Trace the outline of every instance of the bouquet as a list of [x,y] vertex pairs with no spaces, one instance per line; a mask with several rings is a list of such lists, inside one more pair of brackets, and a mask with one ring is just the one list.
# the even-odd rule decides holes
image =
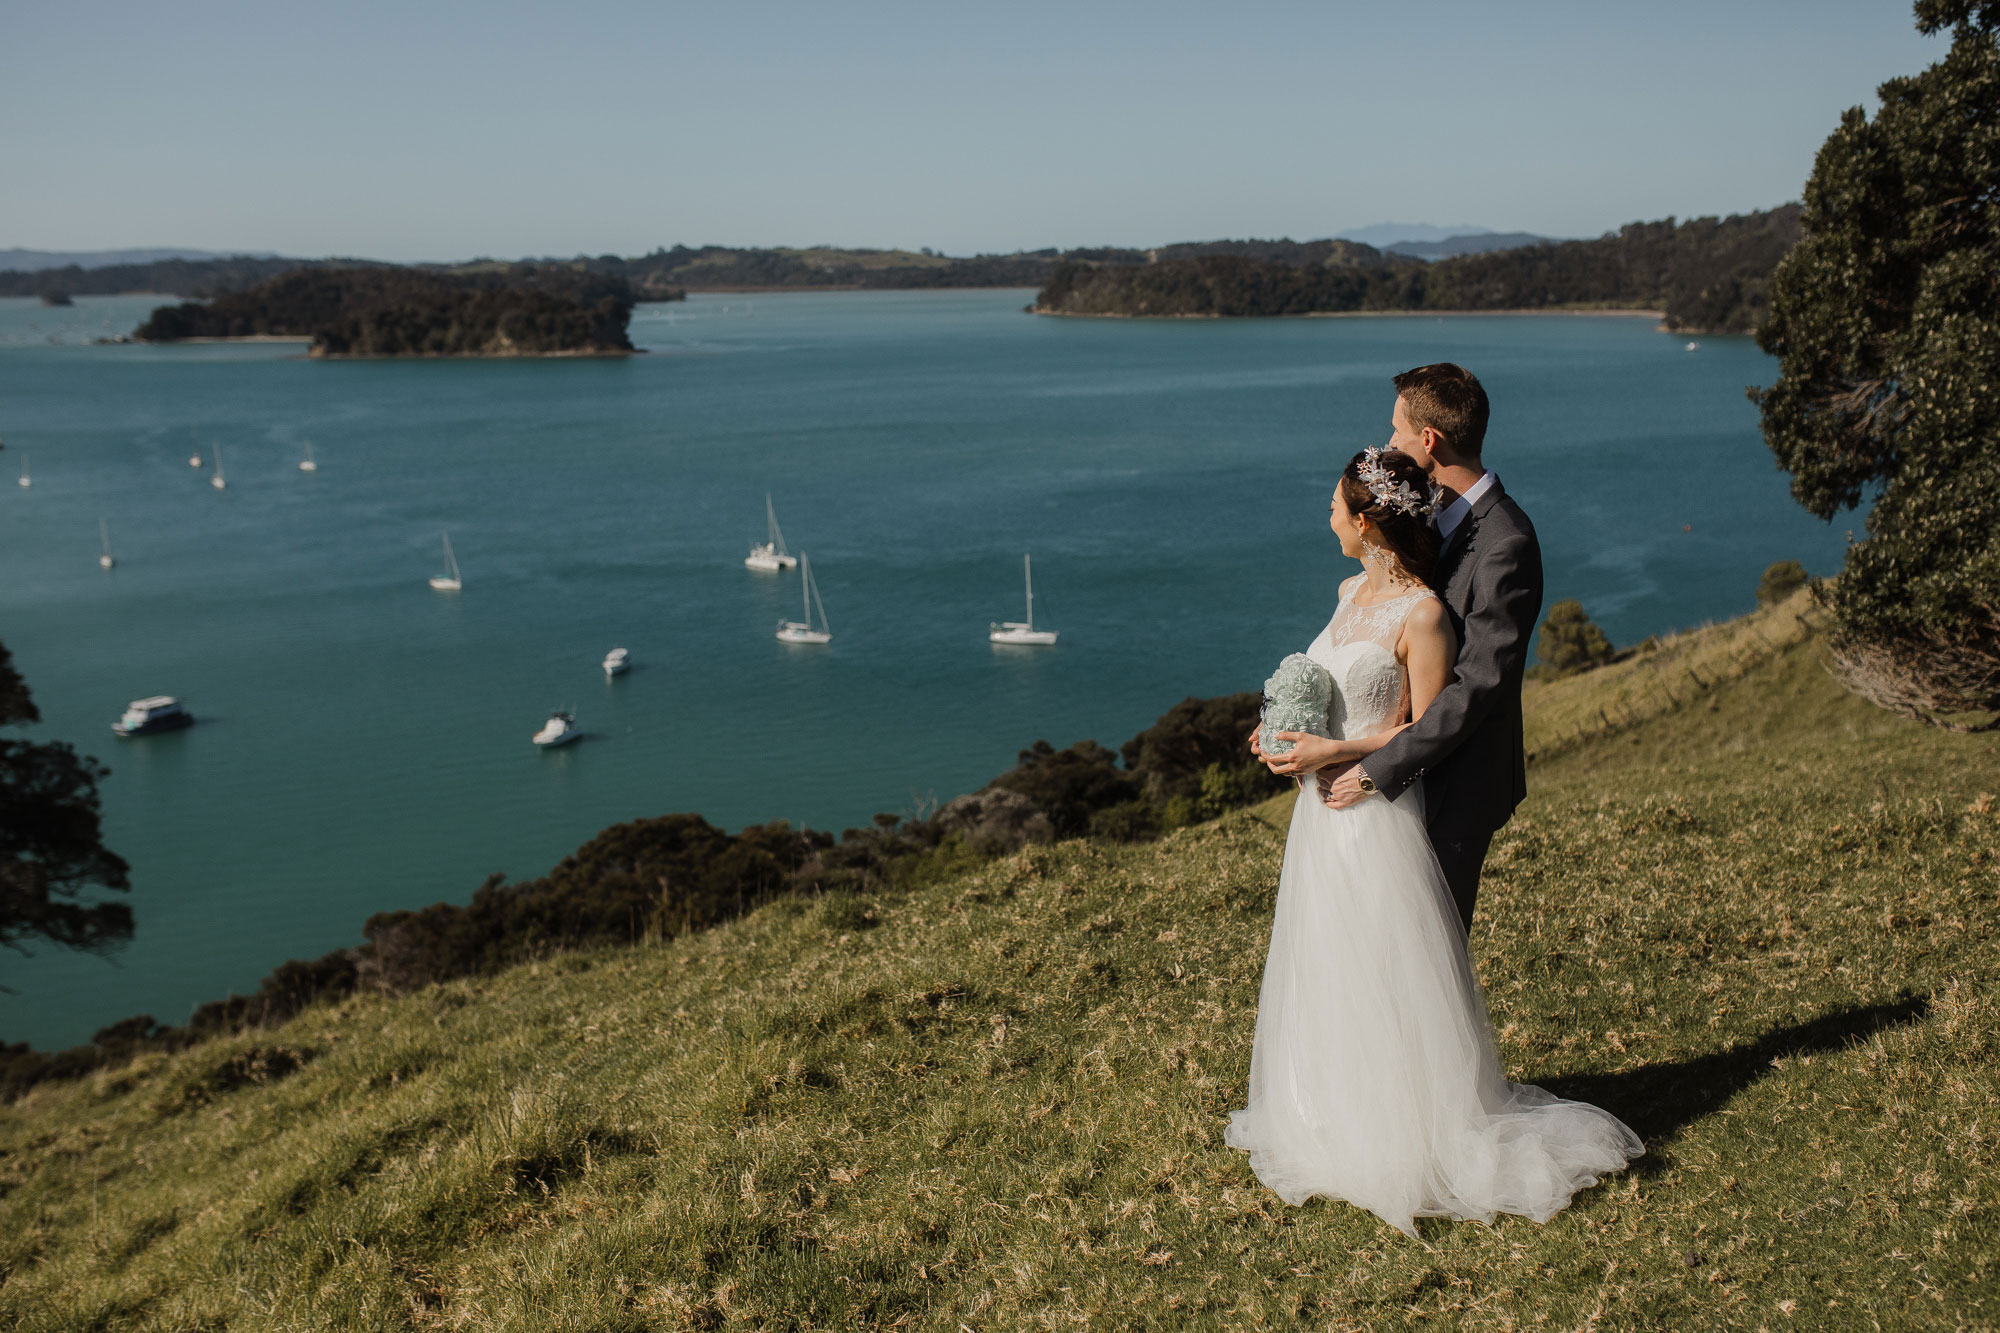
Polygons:
[[1267,754],[1287,754],[1295,747],[1295,742],[1275,739],[1280,732],[1297,732],[1330,738],[1335,685],[1329,672],[1305,654],[1295,653],[1285,658],[1264,685],[1259,746]]

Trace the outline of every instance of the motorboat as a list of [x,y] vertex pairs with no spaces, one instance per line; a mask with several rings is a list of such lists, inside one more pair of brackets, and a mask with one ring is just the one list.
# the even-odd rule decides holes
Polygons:
[[582,733],[576,725],[574,715],[566,711],[557,711],[552,714],[540,730],[533,735],[532,741],[536,746],[546,748],[564,745],[577,739]]
[[457,592],[462,590],[462,581],[459,568],[447,534],[442,534],[444,558],[446,569],[444,574],[432,576],[429,580],[429,586],[436,590]]
[[119,737],[131,737],[175,730],[192,725],[195,719],[174,696],[154,696],[131,702],[119,720],[112,724],[112,729]]
[[1700,345],[1698,341],[1690,341],[1686,343],[1685,350],[1690,353],[1698,351]]
[[1024,553],[1024,579],[1026,587],[1026,619],[1022,622],[998,622],[989,624],[989,641],[996,644],[1039,646],[1055,645],[1058,637],[1058,631],[1035,628],[1033,621],[1033,599],[1030,557]]
[[628,650],[622,647],[615,647],[603,658],[602,667],[607,677],[620,675],[629,670],[631,665]]
[[776,520],[771,498],[767,492],[767,541],[754,544],[744,562],[747,568],[764,572],[777,572],[798,566],[798,558],[787,553],[782,533]]
[[[802,595],[804,620],[799,622],[780,620],[775,636],[781,642],[804,644],[829,644],[832,636],[812,573],[809,559],[802,554]],[[813,624],[813,612],[816,607],[818,612],[818,629]]]

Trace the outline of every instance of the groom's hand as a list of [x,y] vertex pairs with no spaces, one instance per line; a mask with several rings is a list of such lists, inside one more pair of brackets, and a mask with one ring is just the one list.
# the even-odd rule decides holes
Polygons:
[[1361,775],[1360,762],[1356,761],[1320,771],[1317,775],[1319,795],[1323,803],[1331,809],[1342,810],[1358,804],[1369,796],[1359,785]]

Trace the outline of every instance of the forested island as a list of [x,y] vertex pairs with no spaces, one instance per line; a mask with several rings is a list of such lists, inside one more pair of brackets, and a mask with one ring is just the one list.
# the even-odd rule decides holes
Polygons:
[[1340,242],[1317,242],[1257,254],[1254,242],[1237,252],[1178,246],[1145,264],[1074,260],[1059,265],[1033,304],[1036,313],[1128,317],[1232,317],[1362,312],[1633,309],[1661,310],[1666,328],[1688,331],[1749,332],[1760,324],[1768,307],[1771,273],[1799,236],[1799,207],[1786,207],[1726,218],[1634,223],[1597,240],[1548,243],[1426,262]]
[[1520,233],[1522,243],[1465,255],[1448,243],[1380,249],[1348,240],[1218,240],[1151,247],[1090,247],[962,257],[899,249],[672,247],[629,258],[612,255],[556,260],[401,266],[362,261],[243,257],[0,273],[0,296],[95,295],[152,292],[212,299],[214,314],[186,316],[189,326],[284,324],[275,301],[325,307],[320,286],[296,275],[334,272],[373,302],[425,307],[427,314],[374,319],[371,336],[385,336],[392,323],[438,329],[469,317],[473,323],[444,342],[476,342],[501,303],[492,292],[526,292],[534,323],[555,319],[534,296],[636,302],[682,299],[689,291],[725,292],[1023,287],[1040,289],[1032,308],[1038,313],[1105,316],[1220,317],[1364,312],[1631,309],[1662,310],[1667,328],[1690,331],[1749,332],[1764,320],[1771,273],[1799,236],[1799,206],[1726,217],[1636,222],[1595,240],[1553,242]]
[[625,279],[571,266],[522,264],[447,273],[387,266],[297,268],[244,290],[223,292],[209,301],[159,307],[134,335],[139,341],[168,342],[195,339],[270,337],[310,338],[313,357],[359,357],[615,355],[634,351],[627,332],[634,295]]

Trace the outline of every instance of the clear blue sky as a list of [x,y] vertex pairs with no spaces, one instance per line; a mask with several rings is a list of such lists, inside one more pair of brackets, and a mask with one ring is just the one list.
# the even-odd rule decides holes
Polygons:
[[189,3],[16,2],[0,10],[0,245],[72,250],[155,244],[416,259],[644,251],[663,244],[926,246],[952,253],[1251,236],[1318,237],[1384,220],[1465,223],[1554,235],[1595,235],[1631,219],[1744,211],[1797,198],[1817,148],[1846,106],[1875,106],[1874,86],[1939,58],[1947,42],[1915,34],[1908,4],[1885,0],[1756,0],[1295,3],[770,3]]

